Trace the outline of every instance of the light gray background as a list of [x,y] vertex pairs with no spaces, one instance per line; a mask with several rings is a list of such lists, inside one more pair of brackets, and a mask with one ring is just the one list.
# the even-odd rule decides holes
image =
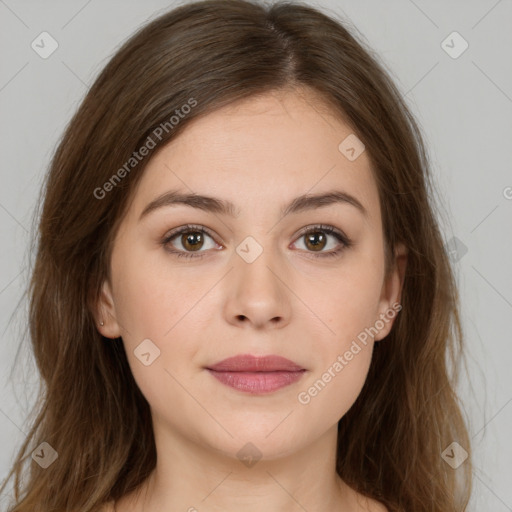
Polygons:
[[[462,317],[468,345],[470,380],[463,375],[460,392],[470,427],[475,460],[475,486],[470,510],[512,511],[512,442],[510,438],[512,422],[512,349],[510,327],[512,316],[512,187],[511,156],[512,134],[512,9],[511,0],[453,1],[400,0],[386,1],[323,0],[310,3],[328,12],[346,17],[379,55],[399,86],[422,127],[445,210],[441,221],[446,242],[456,236],[467,248],[467,253],[454,256],[462,301]],[[0,325],[1,333],[0,382],[0,478],[4,478],[28,428],[26,417],[33,400],[37,377],[27,338],[22,339],[26,324],[26,300],[20,301],[28,282],[29,243],[33,211],[44,173],[65,126],[94,78],[119,46],[139,25],[176,5],[169,1],[39,1],[0,0],[0,45],[2,49],[0,74],[1,144],[0,229]],[[42,31],[48,31],[60,46],[48,59],[42,59],[31,47],[31,43]],[[454,60],[440,44],[455,30],[470,44],[464,53]],[[20,370],[9,376],[20,344]]]

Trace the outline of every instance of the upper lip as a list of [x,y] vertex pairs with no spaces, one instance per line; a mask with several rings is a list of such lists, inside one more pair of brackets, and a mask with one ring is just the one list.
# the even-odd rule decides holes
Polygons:
[[297,371],[304,370],[304,368],[290,360],[278,355],[259,356],[255,356],[248,354],[243,354],[225,359],[215,364],[205,368],[216,371],[249,372],[293,371]]

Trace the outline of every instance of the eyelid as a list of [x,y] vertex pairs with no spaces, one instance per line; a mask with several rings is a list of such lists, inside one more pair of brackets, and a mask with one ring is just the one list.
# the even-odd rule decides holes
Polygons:
[[168,240],[171,239],[178,234],[180,234],[183,232],[196,230],[197,231],[204,232],[214,239],[216,238],[216,234],[214,235],[213,231],[203,225],[189,224],[185,224],[174,229],[170,231],[165,235],[164,234],[164,239]]
[[[294,236],[293,243],[303,236],[311,232],[319,231],[323,231],[337,238],[342,247],[331,251],[321,251],[317,253],[313,251],[304,251],[310,256],[319,258],[335,256],[353,245],[352,240],[340,230],[331,225],[321,224],[312,224],[303,228]],[[212,230],[203,225],[191,224],[186,224],[172,230],[165,235],[161,243],[164,247],[168,246],[171,240],[177,236],[188,231],[196,231],[205,233],[209,236],[218,244],[216,235],[214,235]],[[191,258],[201,258],[207,253],[211,250],[204,251],[190,252],[173,249],[165,249],[170,253],[176,256],[183,256]]]
[[346,245],[350,245],[352,243],[348,236],[345,235],[344,232],[335,227],[331,225],[323,224],[315,224],[304,227],[295,237],[294,240],[298,238],[316,230],[320,231],[324,231],[330,234],[337,235]]
[[[171,230],[165,234],[163,238],[160,243],[165,247],[167,247],[171,240],[177,236],[183,233],[196,231],[204,233],[208,235],[218,246],[217,236],[213,234],[213,231],[203,225],[190,224],[186,224]],[[172,254],[187,254],[194,255],[191,257],[199,257],[203,255],[206,251],[198,251],[198,254],[195,256],[193,252],[189,252],[173,249],[168,249],[166,250]],[[225,243],[221,240],[222,244]]]

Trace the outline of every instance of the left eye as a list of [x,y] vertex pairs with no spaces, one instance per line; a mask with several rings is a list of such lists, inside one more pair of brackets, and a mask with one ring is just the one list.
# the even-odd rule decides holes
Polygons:
[[[187,225],[172,232],[162,240],[162,244],[168,252],[178,257],[195,258],[201,258],[208,249],[214,249],[219,250],[213,236],[202,226]],[[351,241],[343,234],[331,226],[320,225],[307,228],[302,232],[296,240],[306,239],[305,251],[312,254],[315,257],[329,257],[336,256],[344,250],[352,245]],[[337,240],[339,247],[326,251],[322,250],[328,245],[328,237],[330,236]],[[205,238],[208,238],[212,240],[210,247],[204,248]],[[173,242],[176,238],[181,247],[176,247]]]
[[[306,239],[305,245],[306,251],[315,253],[321,253],[317,256],[329,256],[338,254],[341,250],[338,246],[336,250],[336,244],[334,244],[334,250],[326,251],[321,252],[328,244],[328,237],[330,236],[345,247],[349,246],[349,242],[346,237],[330,226],[319,226],[317,227],[309,228],[299,236],[298,240]],[[312,251],[307,250],[312,248]]]

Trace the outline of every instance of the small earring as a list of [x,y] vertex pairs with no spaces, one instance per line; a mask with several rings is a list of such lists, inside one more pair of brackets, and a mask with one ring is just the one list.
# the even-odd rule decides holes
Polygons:
[[104,324],[103,320],[102,322],[101,320],[100,325],[103,326]]

